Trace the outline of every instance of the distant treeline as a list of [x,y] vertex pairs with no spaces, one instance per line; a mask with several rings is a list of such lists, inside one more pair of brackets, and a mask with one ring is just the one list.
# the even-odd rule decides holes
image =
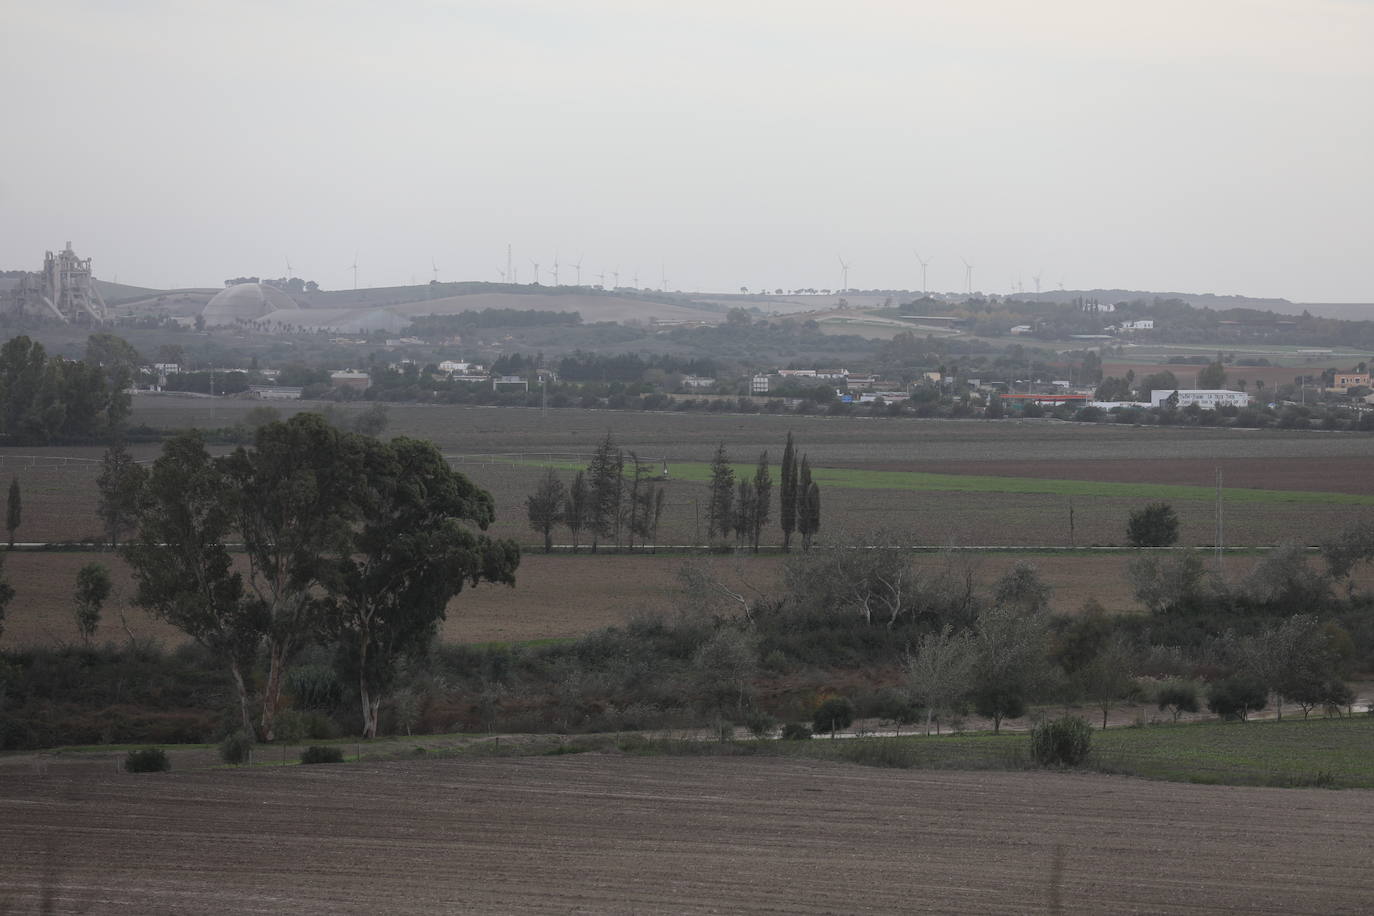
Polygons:
[[127,390],[137,355],[123,340],[104,334],[91,335],[84,361],[49,357],[43,347],[26,336],[13,337],[0,348],[0,432],[8,444],[41,445],[57,440],[80,441],[102,438],[122,427],[132,408]]
[[569,381],[611,381],[634,382],[644,380],[647,372],[657,370],[663,373],[714,377],[721,367],[715,360],[667,355],[651,355],[646,357],[635,353],[601,354],[578,351],[559,360],[558,371],[562,378]]
[[[1144,339],[1165,343],[1196,343],[1200,338],[1221,347],[1246,343],[1374,347],[1374,321],[1353,321],[1315,316],[1306,311],[1296,316],[1242,307],[1218,309],[1194,306],[1180,299],[1159,297],[1116,301],[1079,298],[1067,303],[1019,300],[1015,298],[989,299],[977,296],[955,305],[924,299],[902,304],[899,311],[908,315],[937,314],[963,318],[966,329],[983,336],[1006,336],[1012,327],[1029,326],[1029,336],[1045,340],[1063,340],[1075,334],[1100,334],[1104,328],[1132,320],[1153,319],[1156,325]],[[1098,310],[1110,306],[1112,311]]]

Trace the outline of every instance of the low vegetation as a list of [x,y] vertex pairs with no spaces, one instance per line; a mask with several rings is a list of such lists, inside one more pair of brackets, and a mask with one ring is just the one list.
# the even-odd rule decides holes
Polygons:
[[138,750],[129,751],[125,759],[124,768],[126,772],[136,773],[165,772],[171,770],[171,763],[165,751],[160,748],[146,748]]

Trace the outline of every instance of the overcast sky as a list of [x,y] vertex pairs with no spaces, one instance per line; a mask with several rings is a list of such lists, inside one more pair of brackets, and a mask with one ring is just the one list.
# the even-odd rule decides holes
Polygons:
[[499,280],[511,244],[520,282],[551,281],[556,256],[562,282],[612,280],[681,289],[839,288],[843,256],[853,288],[920,288],[919,250],[933,290],[963,290],[967,258],[978,290],[1034,289],[1115,287],[1374,303],[1374,4],[1368,0],[1056,0],[810,3],[799,0],[433,0],[197,3],[184,0],[9,2],[0,34],[0,268],[38,267],[44,250],[70,241],[104,279],[149,286],[215,286],[230,276],[296,274],[331,288],[352,287],[355,253],[362,287],[440,280]]

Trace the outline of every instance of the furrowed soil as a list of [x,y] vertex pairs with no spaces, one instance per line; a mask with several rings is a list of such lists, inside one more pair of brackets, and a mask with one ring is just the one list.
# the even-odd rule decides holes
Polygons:
[[1368,912],[1374,793],[1178,785],[1072,773],[887,770],[823,762],[727,758],[642,758],[589,754],[551,758],[450,758],[326,766],[177,772],[161,775],[62,775],[61,770],[10,776],[0,786],[0,844],[7,852],[0,874],[0,911],[186,913],[852,913],[1201,912],[1334,914]]

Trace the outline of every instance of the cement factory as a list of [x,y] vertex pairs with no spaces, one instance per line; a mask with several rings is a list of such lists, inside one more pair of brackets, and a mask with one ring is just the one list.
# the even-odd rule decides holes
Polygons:
[[0,311],[11,313],[52,315],[65,322],[79,324],[104,322],[107,317],[107,306],[92,282],[91,259],[78,258],[68,241],[65,248],[57,253],[46,251],[42,271],[23,274],[14,286],[0,295]]

